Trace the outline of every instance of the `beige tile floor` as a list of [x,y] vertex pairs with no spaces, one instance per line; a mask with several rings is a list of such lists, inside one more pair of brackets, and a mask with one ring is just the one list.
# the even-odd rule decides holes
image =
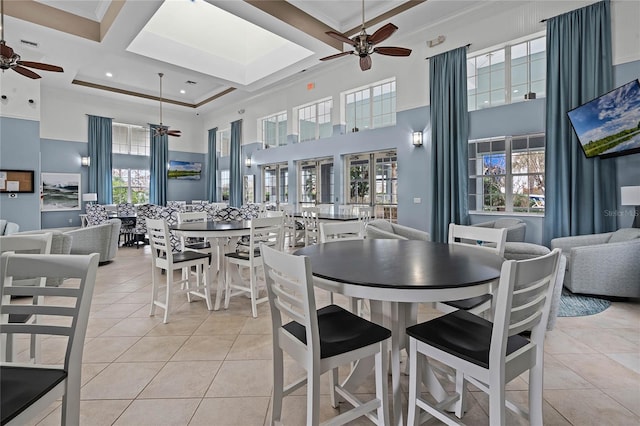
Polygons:
[[[162,324],[160,315],[149,317],[151,271],[149,249],[121,248],[115,261],[99,268],[85,343],[81,400],[81,425],[268,425],[271,389],[271,328],[268,305],[260,305],[258,319],[251,318],[249,300],[243,297],[234,298],[228,310],[209,312],[202,301],[187,303],[184,295],[177,296],[169,324]],[[615,302],[610,308],[598,315],[574,318],[559,318],[555,329],[546,335],[544,415],[546,425],[640,425],[640,303]],[[303,425],[305,416],[305,393],[303,388],[284,400],[283,421],[285,425]],[[473,397],[464,421],[471,425],[488,425],[488,398],[481,392],[472,392]],[[516,401],[526,401],[527,391],[526,376],[509,383],[507,396]],[[32,423],[43,425],[60,424],[60,404],[54,404]],[[48,359],[59,357],[60,343],[53,338],[43,341],[43,356]],[[339,412],[331,408],[327,394],[322,397],[321,419],[327,419]],[[360,391],[364,394],[374,394],[372,379]],[[288,374],[292,377],[301,369],[289,362]],[[526,424],[513,416],[508,418],[508,424]],[[422,320],[435,313],[425,309],[420,314]],[[325,393],[329,386],[327,381],[321,387]],[[371,424],[365,419],[353,424]],[[404,376],[403,386],[406,391],[407,380]]]

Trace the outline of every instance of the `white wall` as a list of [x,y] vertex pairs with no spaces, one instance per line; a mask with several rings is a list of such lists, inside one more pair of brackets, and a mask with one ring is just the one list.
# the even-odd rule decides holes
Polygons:
[[[0,99],[0,116],[30,120],[40,121],[41,104],[40,99],[40,80],[35,80],[27,78],[15,72],[7,70],[0,72],[0,95],[6,96],[6,99]],[[33,100],[32,104],[28,100]]]

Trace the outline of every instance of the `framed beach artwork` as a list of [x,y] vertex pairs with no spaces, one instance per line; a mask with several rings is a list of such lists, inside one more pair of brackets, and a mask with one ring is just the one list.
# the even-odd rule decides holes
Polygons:
[[81,175],[78,173],[41,173],[41,211],[54,211],[77,210],[81,210],[81,195],[80,191],[81,185]]
[[169,164],[168,173],[168,179],[193,180],[200,180],[201,177],[202,163],[196,162],[180,161],[174,160],[170,160]]

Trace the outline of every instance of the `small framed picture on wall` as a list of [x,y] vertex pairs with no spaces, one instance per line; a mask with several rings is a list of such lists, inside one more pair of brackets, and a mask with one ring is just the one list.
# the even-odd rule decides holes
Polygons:
[[41,211],[56,211],[81,210],[81,195],[80,191],[81,185],[81,175],[78,173],[41,173]]

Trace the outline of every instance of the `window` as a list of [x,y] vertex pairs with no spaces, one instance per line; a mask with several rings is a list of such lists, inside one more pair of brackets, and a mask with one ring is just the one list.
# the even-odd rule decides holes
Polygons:
[[131,169],[112,169],[112,190],[113,202],[117,204],[127,202],[137,204],[147,203],[149,200],[149,194],[150,174],[149,170]]
[[283,146],[287,144],[287,112],[282,112],[262,119],[261,118],[262,139],[266,147],[272,147]]
[[333,158],[328,159],[310,160],[299,162],[299,174],[300,178],[299,183],[299,201],[302,206],[312,206],[318,204],[333,204],[334,196],[334,181]]
[[217,132],[216,141],[216,149],[220,157],[225,157],[230,155],[230,129],[224,129],[226,130],[221,130]]
[[344,96],[345,108],[345,120],[347,132],[356,132],[361,130],[377,128],[395,125],[396,119],[396,85],[395,80],[390,80],[370,86],[366,88],[346,93]]
[[230,170],[220,170],[220,187],[218,188],[218,192],[222,198],[222,201],[229,201],[230,197]]
[[[357,205],[374,206],[375,217],[384,217],[395,221],[396,215],[398,182],[397,177],[397,156],[395,151],[350,155],[347,159],[348,175],[347,186],[348,196],[347,203]],[[371,188],[375,188],[375,196],[372,201],[372,193]],[[370,172],[374,170],[374,175]]]
[[545,96],[546,54],[546,36],[511,45],[483,54],[467,58],[467,74],[468,108],[471,111],[495,106],[523,101],[528,98]]
[[136,125],[117,123],[112,123],[112,153],[150,156],[150,132],[148,127]]
[[333,131],[331,118],[332,106],[332,99],[327,99],[308,105],[297,108],[298,118],[298,126],[299,142],[303,142],[332,136]]
[[271,202],[288,203],[288,167],[287,163],[281,163],[277,164],[267,164],[262,168],[263,174],[263,202]]
[[545,174],[545,144],[544,135],[523,135],[469,141],[469,211],[499,211],[544,214]]

